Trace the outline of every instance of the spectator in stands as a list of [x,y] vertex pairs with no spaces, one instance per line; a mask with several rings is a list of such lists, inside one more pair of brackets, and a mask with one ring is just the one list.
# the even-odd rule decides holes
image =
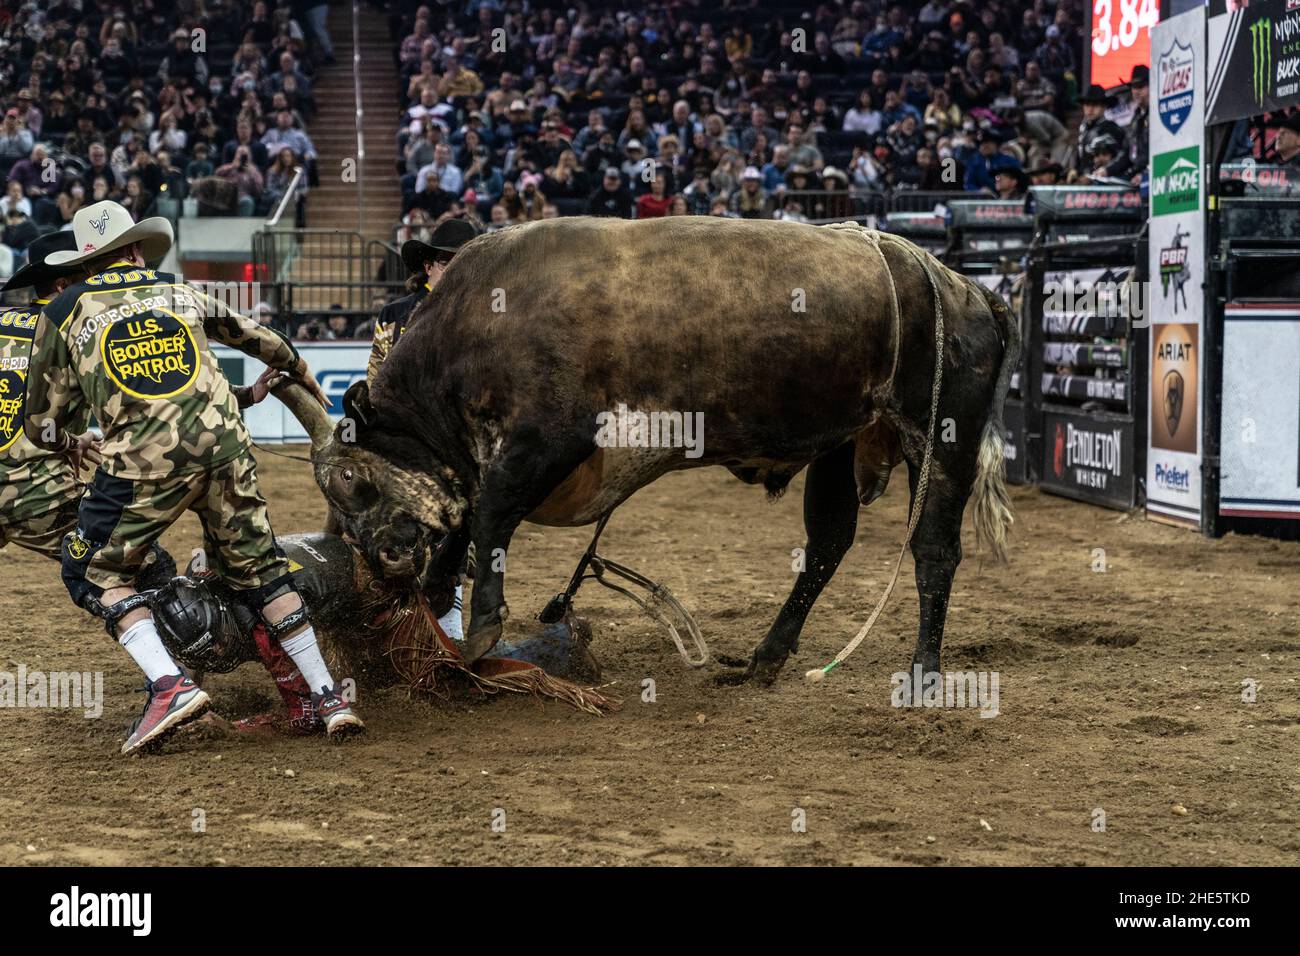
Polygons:
[[1100,85],[1094,84],[1078,99],[1082,109],[1082,121],[1078,129],[1075,162],[1075,169],[1080,174],[1089,174],[1096,169],[1095,156],[1099,142],[1108,139],[1115,148],[1125,137],[1120,127],[1105,116],[1105,109],[1113,104],[1113,100]]
[[686,204],[688,213],[692,215],[708,215],[713,198],[710,193],[709,182],[709,173],[706,167],[695,167],[692,181],[685,189],[681,195]]
[[420,169],[417,175],[415,186],[417,193],[424,192],[428,181],[432,178],[443,191],[458,196],[463,190],[463,174],[453,161],[451,146],[440,142],[434,147],[434,159],[430,164]]
[[1016,160],[1000,150],[1001,143],[993,133],[981,132],[977,139],[978,148],[966,167],[964,187],[967,191],[985,191],[991,193],[996,193],[995,175],[999,169],[1018,168]]
[[757,168],[751,166],[744,169],[740,178],[740,188],[733,193],[728,204],[729,211],[740,217],[749,219],[770,217],[774,207],[771,197],[762,187],[762,175]]
[[292,149],[296,155],[302,156],[305,160],[314,162],[317,155],[315,148],[309,136],[302,130],[295,127],[292,113],[287,109],[281,109],[276,113],[275,126],[264,134],[261,140],[268,152],[276,151],[284,145]]
[[1139,185],[1147,169],[1149,157],[1149,68],[1142,63],[1133,68],[1128,86],[1132,115],[1126,128],[1121,155],[1109,168],[1110,175],[1127,179],[1134,185]]
[[525,221],[536,221],[542,218],[547,199],[540,188],[543,177],[538,173],[526,172],[521,176],[518,186],[520,200],[523,206],[523,217]]
[[623,183],[621,173],[616,166],[611,165],[605,168],[601,184],[589,198],[586,211],[588,215],[632,219],[633,203],[631,193]]
[[7,222],[9,215],[15,212],[21,213],[25,217],[32,217],[33,209],[30,200],[24,196],[21,183],[15,180],[9,179],[4,197],[0,199],[0,212]]
[[1062,182],[1064,175],[1064,169],[1059,162],[1046,161],[1027,170],[1032,185],[1041,186],[1057,185]]
[[185,178],[188,184],[192,184],[196,181],[213,175],[215,170],[214,166],[210,159],[210,149],[206,143],[200,143],[195,146],[192,154],[193,158],[187,165],[185,169]]
[[193,50],[190,31],[182,27],[172,33],[172,48],[162,60],[158,70],[158,76],[165,81],[193,84],[202,87],[206,87],[208,78],[208,68],[205,58]]
[[[466,189],[473,190],[479,202],[490,204],[495,202],[500,197],[503,187],[503,177],[501,171],[492,162],[492,154],[488,146],[481,144],[474,148],[472,157],[464,172],[463,184]],[[548,196],[552,193],[547,189]]]
[[5,111],[3,122],[0,122],[0,168],[7,172],[18,161],[29,156],[35,145],[34,136],[24,123],[17,108],[11,108]]
[[187,143],[187,134],[179,128],[176,114],[170,112],[161,117],[159,127],[149,134],[149,149],[153,152],[164,150],[180,153],[184,153]]
[[1057,92],[1055,85],[1048,79],[1042,75],[1040,64],[1035,60],[1026,64],[1023,78],[1019,81],[1016,88],[1018,104],[1025,110],[1040,110],[1052,113],[1056,112],[1057,106],[1056,100]]
[[1066,43],[1058,26],[1052,24],[1046,28],[1044,41],[1037,49],[1034,57],[1044,72],[1050,75],[1058,75],[1073,71],[1075,67],[1075,56],[1071,47]]
[[54,198],[57,194],[59,177],[57,166],[48,156],[46,148],[43,144],[36,144],[28,157],[18,160],[9,171],[8,181],[18,183],[23,195],[28,199],[32,207],[31,217],[39,224],[47,225],[52,224],[55,211]]
[[240,146],[236,151],[232,162],[218,167],[214,175],[235,184],[238,190],[237,211],[238,216],[253,216],[256,210],[264,189],[264,178],[253,161],[249,148]]
[[1005,200],[1016,200],[1024,198],[1029,182],[1029,178],[1020,168],[1012,166],[998,169],[994,177],[994,190],[997,198]]
[[638,198],[636,205],[636,218],[641,219],[667,216],[674,197],[668,190],[668,185],[670,173],[666,167],[659,165],[654,168],[654,174],[649,184],[649,191]]
[[[268,215],[274,210],[289,191],[299,164],[298,159],[291,148],[286,146],[281,148],[266,172],[264,187],[258,211]],[[305,183],[300,179],[294,202],[305,193]]]
[[882,124],[882,117],[880,111],[875,107],[871,91],[866,88],[859,92],[856,104],[844,115],[843,128],[846,132],[857,132],[874,135],[880,131]]

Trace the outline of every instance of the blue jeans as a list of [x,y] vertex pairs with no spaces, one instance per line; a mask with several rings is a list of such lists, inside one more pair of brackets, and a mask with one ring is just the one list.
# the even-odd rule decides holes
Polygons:
[[307,17],[310,25],[311,31],[315,36],[326,58],[333,57],[332,46],[327,25],[328,5],[324,3],[312,5],[307,11]]

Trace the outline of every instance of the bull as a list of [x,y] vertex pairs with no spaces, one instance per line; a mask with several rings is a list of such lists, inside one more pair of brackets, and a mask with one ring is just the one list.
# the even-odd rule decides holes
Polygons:
[[[919,484],[925,490],[910,538],[921,615],[913,665],[937,671],[952,577],[962,557],[960,527],[970,497],[978,542],[1003,561],[1011,517],[1003,472],[1001,409],[1019,355],[1020,331],[1001,299],[903,239],[863,229],[697,217],[628,221],[581,217],[533,223],[482,236],[462,248],[373,383],[356,382],[343,397],[345,418],[328,437],[323,426],[313,428],[315,476],[344,534],[356,543],[380,578],[425,581],[456,573],[472,541],[477,555],[465,656],[475,660],[498,642],[506,615],[503,558],[521,521],[568,527],[596,522],[644,486],[672,470],[719,464],[775,498],[804,467],[805,563],[787,600],[737,680],[772,681],[797,645],[806,617],[855,538],[858,510],[884,493],[894,466],[906,461],[914,508]],[[694,449],[600,440],[611,413],[621,410],[703,416],[703,440]]]

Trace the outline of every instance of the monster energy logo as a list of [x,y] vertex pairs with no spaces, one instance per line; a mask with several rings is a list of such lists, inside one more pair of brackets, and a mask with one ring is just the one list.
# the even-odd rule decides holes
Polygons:
[[1252,67],[1252,83],[1256,106],[1262,106],[1265,100],[1272,71],[1271,18],[1262,18],[1250,26]]

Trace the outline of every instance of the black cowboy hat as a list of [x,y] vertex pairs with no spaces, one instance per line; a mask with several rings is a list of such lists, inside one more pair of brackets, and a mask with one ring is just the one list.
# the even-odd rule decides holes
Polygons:
[[70,272],[72,268],[65,266],[46,266],[43,259],[55,252],[69,252],[76,251],[76,241],[72,230],[61,230],[42,235],[30,243],[27,251],[28,263],[14,273],[0,289],[0,293],[38,285],[44,285]]
[[1149,85],[1149,66],[1142,64],[1134,65],[1128,85],[1131,86],[1135,84]]
[[1047,173],[1054,173],[1059,177],[1064,175],[1064,170],[1062,164],[1051,161],[1044,161],[1026,171],[1026,175],[1030,176],[1039,175]]
[[1079,104],[1097,104],[1105,106],[1113,105],[1114,101],[1113,97],[1109,96],[1104,88],[1097,84],[1093,84],[1088,87],[1086,92],[1078,97]]
[[422,272],[424,263],[438,258],[439,253],[454,253],[463,245],[478,235],[477,229],[469,222],[463,219],[452,218],[443,221],[434,230],[428,243],[415,239],[408,240],[402,245],[400,253],[403,261],[412,273]]
[[1029,176],[1024,170],[1018,167],[1001,167],[994,174],[995,180],[998,175],[1004,175],[1015,179],[1017,185],[1017,189],[1024,190],[1031,184]]
[[1287,115],[1275,114],[1267,120],[1265,125],[1270,128],[1287,129],[1291,131],[1300,133],[1300,112],[1294,112]]

